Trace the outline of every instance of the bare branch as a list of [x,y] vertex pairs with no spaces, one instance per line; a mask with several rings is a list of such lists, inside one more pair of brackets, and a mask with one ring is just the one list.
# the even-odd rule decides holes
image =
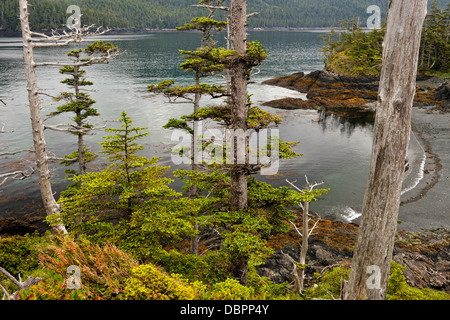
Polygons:
[[0,174],[0,179],[4,179],[1,181],[0,182],[0,186],[4,185],[8,180],[11,176],[13,180],[23,180],[29,177],[36,172],[34,168],[30,168],[30,171],[26,172],[27,171],[17,171],[8,173]]
[[200,7],[204,8],[217,10],[230,11],[230,8],[228,7],[222,6],[218,6],[202,4],[196,4],[191,6],[196,7]]
[[78,158],[67,158],[55,157],[57,156],[53,157],[53,156],[48,158],[49,161],[63,161],[70,162],[74,163],[78,161]]
[[66,66],[77,67],[88,66],[94,64],[108,64],[110,60],[117,57],[120,53],[119,52],[115,50],[109,49],[106,54],[101,56],[95,57],[91,57],[89,60],[75,63],[59,62],[49,62],[35,63],[36,68],[37,67],[46,66],[57,66],[62,67]]
[[[31,41],[34,42],[55,42],[67,40],[74,40],[71,42],[79,42],[83,41],[85,37],[97,36],[102,35],[110,31],[110,29],[101,29],[104,27],[97,27],[94,31],[90,31],[96,27],[93,23],[92,25],[81,27],[83,28],[75,28],[68,32],[64,29],[61,34],[61,32],[52,29],[52,34],[48,35],[44,33],[42,33],[31,31],[29,36],[34,37],[39,37],[37,38],[32,38]],[[41,44],[36,44],[37,48],[41,46]]]
[[307,186],[308,191],[311,191],[316,187],[323,184],[325,183],[323,181],[319,183],[315,182],[316,183],[310,184],[310,183],[307,176],[305,174],[306,184],[307,182],[306,188]]
[[289,184],[299,192],[303,194],[305,193],[304,191],[299,188],[294,184],[296,181],[292,182],[290,182],[290,181],[286,179],[286,182]]
[[3,299],[4,301],[6,296],[7,300],[10,300],[10,296],[6,289],[0,284],[0,288],[2,289],[3,293],[4,293],[2,301]]
[[294,227],[296,231],[299,235],[301,237],[303,237],[302,233],[301,233],[295,224],[296,223],[291,222],[293,221],[288,220],[289,223],[294,226]]
[[44,279],[41,278],[29,276],[25,282],[24,281],[23,283],[19,274],[19,280],[18,280],[7,271],[4,268],[0,267],[0,272],[4,274],[7,278],[17,286],[18,290],[11,295],[8,293],[4,287],[0,285],[1,288],[4,294],[4,296],[6,296],[8,300],[17,300],[18,296],[18,293],[22,290],[26,290],[30,288],[32,286],[37,284]]
[[100,127],[91,127],[89,128],[77,126],[73,124],[58,124],[54,125],[45,125],[43,129],[47,129],[60,132],[66,132],[74,134],[89,134],[90,131],[103,129],[106,128],[106,124],[105,124]]
[[2,128],[0,129],[0,133],[11,133],[15,131],[16,130],[6,131],[4,130],[5,126],[5,123],[2,123]]
[[1,98],[0,101],[2,104],[6,105],[6,104]]
[[254,13],[247,14],[247,18],[251,18],[250,17],[260,14],[257,12],[252,12]]
[[318,219],[317,222],[316,220],[313,226],[309,232],[308,235],[308,237],[312,234],[313,230],[317,227],[318,223],[322,220]]
[[26,152],[33,152],[33,149],[31,148],[27,149],[24,149],[10,152],[6,152],[0,153],[0,156],[17,155],[15,154]]

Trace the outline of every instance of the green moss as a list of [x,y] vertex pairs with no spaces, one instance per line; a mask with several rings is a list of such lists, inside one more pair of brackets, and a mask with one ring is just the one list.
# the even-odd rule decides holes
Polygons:
[[388,281],[387,294],[386,300],[450,300],[450,295],[444,292],[439,291],[428,288],[424,289],[419,289],[411,286],[407,283],[403,271],[407,268],[403,266],[392,261],[391,266],[391,274]]
[[[429,288],[421,289],[410,286],[407,282],[403,272],[407,268],[392,261],[391,266],[391,273],[388,282],[386,300],[450,300],[450,295],[444,292],[435,290]],[[315,284],[305,290],[305,295],[309,298],[327,299],[339,297],[341,288],[341,279],[348,281],[348,277],[350,272],[350,268],[337,267],[327,272],[320,277],[317,273]]]

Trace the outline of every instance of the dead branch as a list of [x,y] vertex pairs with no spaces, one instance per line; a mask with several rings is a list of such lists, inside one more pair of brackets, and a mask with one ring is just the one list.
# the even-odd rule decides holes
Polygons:
[[5,126],[5,123],[2,123],[2,128],[0,129],[0,133],[11,133],[15,131],[16,130],[6,131],[4,130]]
[[4,268],[0,267],[0,272],[5,275],[8,279],[16,285],[18,290],[13,293],[14,294],[9,294],[5,288],[0,284],[0,286],[4,294],[3,296],[3,300],[7,299],[8,300],[17,300],[18,298],[18,293],[22,290],[27,290],[32,286],[38,284],[41,280],[42,282],[43,278],[29,276],[25,282],[22,282],[20,275],[19,273],[18,280],[7,271]]
[[222,6],[218,6],[203,4],[196,4],[191,6],[196,7],[200,7],[210,9],[217,10],[230,11],[230,8],[228,7]]
[[60,132],[65,132],[75,134],[85,134],[83,135],[89,134],[90,131],[96,130],[100,130],[106,128],[106,124],[103,125],[99,127],[91,127],[89,128],[77,126],[73,124],[57,124],[55,125],[44,125],[44,129],[47,129]]
[[4,156],[15,155],[19,153],[28,152],[33,152],[33,149],[31,148],[27,149],[23,149],[15,151],[9,152],[4,152],[0,153],[0,156]]
[[97,36],[102,35],[110,31],[110,28],[101,30],[104,27],[97,27],[93,32],[92,30],[96,27],[93,23],[92,25],[81,27],[83,28],[75,28],[68,32],[65,29],[61,32],[52,29],[51,35],[46,34],[32,31],[29,33],[34,47],[66,46],[73,42],[82,42],[86,37]]
[[295,230],[301,238],[302,237],[303,237],[302,233],[300,232],[295,223],[289,220],[288,221],[292,226],[293,224],[293,226]]
[[89,60],[75,63],[59,62],[47,62],[35,63],[36,68],[37,67],[48,66],[55,66],[62,67],[66,66],[77,67],[88,66],[94,64],[108,64],[110,60],[120,55],[120,53],[116,50],[108,49],[105,55],[92,57]]
[[23,180],[29,177],[33,174],[34,174],[36,170],[34,168],[30,168],[30,170],[28,171],[18,171],[1,174],[0,175],[0,179],[2,179],[4,180],[0,181],[0,186],[4,185],[9,179],[10,178],[11,178],[15,180]]

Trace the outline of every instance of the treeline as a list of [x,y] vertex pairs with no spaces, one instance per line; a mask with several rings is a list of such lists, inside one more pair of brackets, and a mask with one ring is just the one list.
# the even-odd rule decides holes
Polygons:
[[[79,5],[82,13],[82,23],[115,28],[141,29],[145,28],[160,29],[180,26],[187,22],[186,17],[197,16],[202,9],[191,7],[197,0],[129,0],[125,1],[113,0],[31,0],[30,17],[30,24],[33,29],[53,29],[59,26],[65,25],[69,16],[66,12],[68,5]],[[379,5],[384,17],[387,10],[388,0],[329,0],[325,1],[307,0],[248,0],[249,12],[259,12],[249,20],[249,27],[256,27],[273,28],[280,27],[305,28],[328,27],[335,25],[341,20],[357,17],[363,25],[369,16],[366,12],[367,7],[371,5]],[[13,31],[18,31],[20,26],[18,15],[18,0],[1,0],[0,5],[0,30]],[[447,4],[447,0],[439,0],[438,5],[441,9]]]
[[[321,51],[324,53],[326,68],[345,75],[379,75],[382,67],[383,41],[385,33],[385,27],[368,32],[361,29],[356,19],[341,21],[339,26],[345,32],[338,32],[332,29],[329,34],[323,36],[325,44]],[[441,76],[447,76],[450,72],[450,45],[449,41],[450,35],[450,4],[444,9],[439,9],[438,2],[435,0],[430,3],[431,7],[425,20],[422,33],[418,71],[425,74]]]

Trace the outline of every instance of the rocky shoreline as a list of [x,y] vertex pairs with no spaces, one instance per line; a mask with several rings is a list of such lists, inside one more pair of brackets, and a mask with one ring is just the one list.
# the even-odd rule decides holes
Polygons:
[[[414,102],[413,119],[413,129],[425,143],[425,150],[428,160],[423,171],[426,176],[418,187],[420,194],[402,203],[399,219],[411,220],[407,222],[400,221],[392,260],[408,268],[403,272],[407,281],[411,286],[419,288],[432,288],[450,293],[450,235],[448,207],[445,200],[450,178],[448,171],[450,156],[448,152],[448,125],[450,125],[450,80],[420,75],[417,78],[417,94]],[[379,78],[371,76],[352,77],[339,75],[331,71],[321,70],[309,74],[299,73],[267,80],[264,84],[277,86],[306,93],[308,99],[287,98],[266,102],[265,106],[287,110],[306,109],[325,110],[346,117],[349,113],[363,116],[368,113],[374,114],[378,94]],[[312,279],[315,273],[321,273],[332,266],[350,267],[358,226],[337,221],[323,220],[309,240],[306,273],[307,278]],[[285,255],[286,253],[297,259],[300,253],[300,240],[292,231],[289,235],[270,239],[276,251],[264,264],[257,267],[258,274],[271,278],[276,283],[292,280],[293,264]],[[436,194],[432,205],[426,194]]]
[[[379,77],[373,76],[344,76],[328,70],[321,70],[306,74],[302,72],[290,75],[267,80],[262,84],[272,85],[298,91],[307,95],[305,100],[298,98],[286,98],[267,102],[263,104],[266,106],[288,110],[303,109],[328,109],[337,112],[343,112],[347,109],[357,110],[359,112],[372,112],[376,105],[378,93],[379,81]],[[450,83],[448,80],[422,75],[417,76],[417,94],[414,103],[415,106],[436,106],[444,111],[450,111]]]
[[[393,261],[407,267],[403,273],[408,283],[412,286],[419,288],[430,288],[450,293],[450,230],[441,228],[417,233],[402,231],[397,232],[393,256]],[[326,270],[338,266],[350,269],[358,226],[338,221],[322,220],[309,240],[309,248],[306,261],[306,285],[310,284],[315,274],[321,274]],[[265,263],[256,267],[258,274],[271,279],[276,283],[291,282],[293,278],[292,272],[294,268],[292,263],[284,254],[288,254],[298,261],[302,240],[292,231],[286,235],[273,237],[268,242],[277,250]],[[301,222],[297,226],[301,229]]]

